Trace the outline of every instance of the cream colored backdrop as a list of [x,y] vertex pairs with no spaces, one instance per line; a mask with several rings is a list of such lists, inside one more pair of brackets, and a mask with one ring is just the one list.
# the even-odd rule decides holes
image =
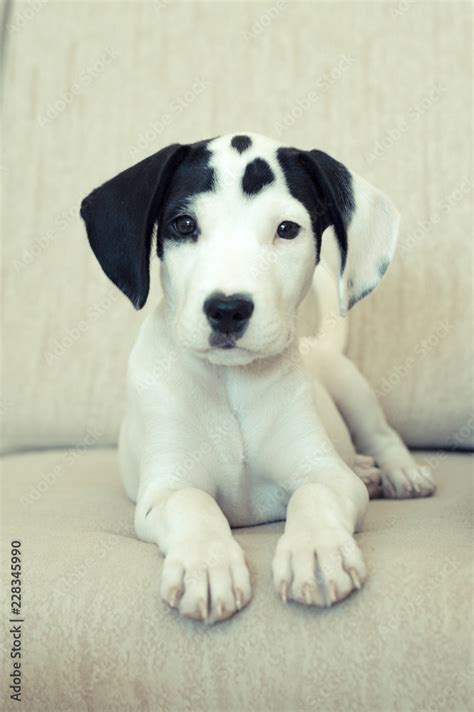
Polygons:
[[4,192],[4,361],[2,403],[5,449],[114,443],[123,406],[126,360],[141,320],[157,299],[158,261],[153,260],[154,292],[144,312],[138,314],[102,274],[89,248],[77,211],[82,197],[101,182],[172,141],[186,142],[238,130],[252,130],[282,138],[282,143],[326,150],[390,194],[404,215],[396,261],[378,291],[351,312],[350,353],[379,392],[389,418],[411,445],[453,447],[473,443],[472,378],[471,93],[470,4],[462,2],[234,2],[176,2],[169,0],[142,2],[34,2],[15,2],[7,19],[4,117],[7,129],[2,161]]

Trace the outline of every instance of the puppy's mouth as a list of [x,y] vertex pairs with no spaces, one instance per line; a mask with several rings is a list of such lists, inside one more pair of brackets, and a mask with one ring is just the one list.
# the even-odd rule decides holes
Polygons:
[[209,338],[209,344],[212,348],[216,348],[226,350],[233,349],[236,344],[236,339],[234,336],[225,334],[217,333],[212,333]]

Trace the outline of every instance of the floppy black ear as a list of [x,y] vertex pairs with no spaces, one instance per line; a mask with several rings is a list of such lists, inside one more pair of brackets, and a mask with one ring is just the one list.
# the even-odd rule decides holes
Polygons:
[[182,156],[185,147],[174,143],[124,171],[93,191],[82,201],[80,213],[85,223],[89,242],[104,272],[129,298],[137,309],[141,309],[145,304],[149,290],[149,266],[153,228],[158,216],[171,177]]
[[[318,150],[300,151],[295,155],[295,149],[282,149],[288,153],[279,157],[287,179],[290,174],[289,188],[292,194],[302,202],[310,213],[319,248],[321,236],[327,227],[333,226],[339,250],[339,308],[342,315],[356,303],[369,294],[380,282],[392,259],[398,234],[399,214],[387,196],[327,154]],[[299,169],[289,168],[290,161],[297,162]],[[302,172],[304,171],[306,184],[302,185]]]

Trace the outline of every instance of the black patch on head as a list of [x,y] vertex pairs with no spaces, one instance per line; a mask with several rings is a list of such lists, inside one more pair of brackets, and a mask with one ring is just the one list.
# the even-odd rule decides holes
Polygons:
[[231,142],[231,146],[236,149],[240,153],[242,153],[252,145],[252,141],[250,137],[245,135],[237,135],[232,138]]
[[170,222],[180,213],[185,213],[193,197],[200,193],[213,191],[215,187],[215,179],[214,170],[208,165],[212,154],[208,148],[209,140],[189,145],[187,155],[176,169],[170,182],[168,190],[163,203],[163,210],[157,217],[158,224],[157,243],[157,254],[162,259],[165,240],[170,240],[182,242],[195,241],[195,236],[181,236],[176,240],[176,235],[170,228]]
[[350,222],[355,206],[353,195],[351,175],[345,166],[323,152],[318,150],[304,151],[293,148],[280,148],[277,152],[277,157],[284,174],[291,195],[302,203],[310,215],[316,242],[316,257],[319,261],[322,234],[329,225],[333,225],[338,242],[341,255],[341,272],[344,268],[347,256],[347,227]]
[[271,184],[276,179],[268,163],[264,160],[260,158],[256,158],[247,165],[242,180],[242,186],[244,193],[250,196],[258,193],[267,185]]

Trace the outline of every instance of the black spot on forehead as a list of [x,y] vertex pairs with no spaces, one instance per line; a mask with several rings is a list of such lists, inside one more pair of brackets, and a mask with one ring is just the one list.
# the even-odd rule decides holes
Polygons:
[[236,149],[240,153],[242,153],[252,145],[252,141],[250,137],[246,135],[235,135],[231,141],[231,146]]
[[267,185],[271,184],[276,179],[268,163],[264,160],[260,158],[256,158],[247,165],[242,180],[242,186],[244,193],[250,196],[258,193]]
[[164,199],[161,213],[158,217],[157,253],[162,258],[164,240],[168,237],[167,232],[168,223],[179,213],[185,212],[193,197],[201,193],[213,191],[215,187],[215,177],[214,170],[209,164],[212,154],[208,147],[209,140],[187,145],[185,156],[174,172]]

